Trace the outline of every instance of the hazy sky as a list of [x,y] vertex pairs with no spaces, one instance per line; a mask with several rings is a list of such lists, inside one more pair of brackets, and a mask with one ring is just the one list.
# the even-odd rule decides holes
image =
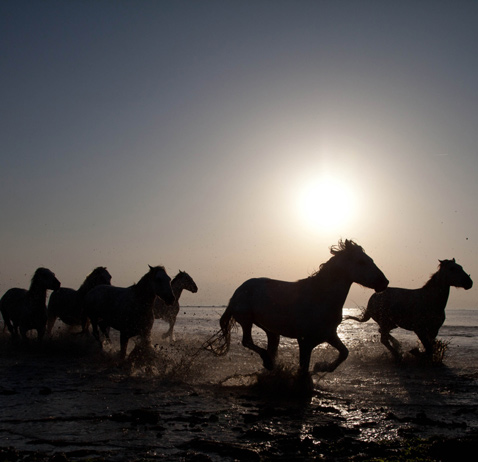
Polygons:
[[[163,264],[173,277],[179,269],[189,272],[200,288],[197,294],[184,293],[183,304],[226,304],[236,287],[249,277],[260,276],[294,280],[308,276],[330,257],[329,248],[341,238],[350,238],[361,244],[396,287],[420,288],[437,268],[438,259],[455,258],[473,278],[478,279],[478,1],[246,1],[5,0],[0,3],[1,88],[0,135],[0,295],[13,286],[27,287],[34,270],[41,265],[53,269],[63,286],[77,288],[94,266],[107,266],[117,286],[134,284],[147,270],[147,265]],[[478,307],[478,290],[452,289],[449,307]],[[364,305],[373,291],[353,285],[347,306]],[[307,193],[319,181],[325,182],[329,209]]]

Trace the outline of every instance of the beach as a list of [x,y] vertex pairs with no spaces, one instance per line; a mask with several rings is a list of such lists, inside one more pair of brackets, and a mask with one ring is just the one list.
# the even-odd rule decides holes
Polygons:
[[[411,354],[406,354],[400,365],[394,362],[379,340],[377,325],[373,321],[363,324],[345,320],[339,328],[339,335],[350,350],[349,358],[334,372],[313,375],[314,386],[311,396],[302,396],[294,375],[299,360],[296,340],[283,339],[279,351],[278,371],[265,372],[259,357],[242,346],[240,329],[233,333],[231,349],[227,356],[217,357],[200,346],[217,331],[222,307],[182,307],[175,328],[175,341],[172,345],[161,337],[168,325],[157,320],[153,329],[152,348],[142,355],[132,340],[127,361],[118,361],[118,334],[113,331],[112,342],[101,351],[92,337],[74,334],[58,321],[52,337],[39,345],[13,346],[7,332],[0,335],[0,400],[2,411],[0,425],[1,442],[0,460],[111,460],[212,461],[245,460],[457,460],[478,447],[478,381],[477,310],[447,310],[447,320],[438,336],[448,345],[443,364],[430,364]],[[393,332],[407,350],[418,346],[413,333],[398,330]],[[323,344],[314,350],[312,361],[331,360],[337,353]],[[255,338],[264,339],[260,331],[254,330]]]

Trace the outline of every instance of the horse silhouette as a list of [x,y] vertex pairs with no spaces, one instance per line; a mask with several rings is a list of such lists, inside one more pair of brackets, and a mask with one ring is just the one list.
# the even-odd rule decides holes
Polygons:
[[4,294],[0,301],[0,309],[5,323],[13,338],[18,338],[20,332],[23,340],[27,341],[27,331],[36,329],[38,341],[42,339],[44,335],[47,319],[46,298],[47,290],[58,290],[61,284],[52,271],[45,268],[38,268],[33,275],[30,286],[28,290],[21,288],[11,288]]
[[156,319],[161,319],[169,323],[169,328],[167,332],[163,334],[162,338],[169,338],[172,343],[174,340],[174,332],[173,332],[180,306],[179,305],[179,299],[183,290],[187,290],[193,293],[197,293],[198,289],[196,284],[189,274],[183,271],[180,271],[173,279],[171,283],[172,290],[175,297],[175,301],[173,304],[169,305],[159,297],[156,297],[153,306],[154,315]]
[[[342,319],[342,309],[351,285],[355,282],[378,291],[384,290],[388,286],[388,281],[382,272],[360,246],[351,240],[339,241],[338,246],[332,246],[330,250],[333,257],[321,265],[319,271],[307,278],[294,282],[288,282],[265,278],[256,278],[246,281],[236,290],[220,320],[221,331],[218,338],[209,343],[207,347],[217,354],[225,354],[229,349],[231,328],[236,321],[241,325],[243,333],[242,345],[260,354],[265,368],[273,369],[281,336],[297,339],[299,345],[300,363],[300,374],[308,376],[310,359],[312,351],[318,344],[326,342],[337,349],[339,353],[338,359],[330,363],[315,363],[314,371],[333,371],[348,357],[348,350],[339,338],[336,330]],[[251,331],[253,323],[266,332],[268,341],[267,349],[261,348],[253,342]]]
[[169,304],[174,303],[175,299],[171,286],[171,280],[163,266],[149,267],[149,271],[142,277],[138,283],[126,288],[107,285],[98,285],[86,294],[84,301],[85,315],[91,322],[93,334],[102,346],[98,326],[108,338],[108,329],[112,327],[120,332],[120,358],[125,359],[129,337],[140,336],[143,342],[149,342],[154,319],[152,307],[155,297],[159,297]]
[[402,356],[399,343],[389,332],[398,327],[415,332],[424,347],[427,357],[432,358],[437,335],[445,320],[445,310],[451,286],[464,288],[468,290],[474,285],[469,275],[464,272],[463,268],[452,259],[440,261],[438,271],[432,275],[423,287],[418,289],[388,288],[384,291],[372,295],[368,302],[367,307],[361,317],[348,316],[344,319],[352,319],[361,322],[365,322],[372,318],[378,323],[381,336],[381,341],[392,354],[395,359],[400,360]]
[[81,326],[83,323],[83,304],[84,298],[88,291],[98,285],[110,285],[111,281],[111,276],[105,267],[97,267],[88,275],[78,290],[70,288],[62,287],[56,290],[50,295],[47,314],[47,334],[50,335],[53,327],[57,318],[66,324],[72,326]]

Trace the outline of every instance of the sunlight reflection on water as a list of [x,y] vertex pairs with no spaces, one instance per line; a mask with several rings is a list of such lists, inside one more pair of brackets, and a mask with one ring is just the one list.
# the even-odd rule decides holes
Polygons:
[[[350,350],[350,356],[335,372],[314,375],[315,385],[311,403],[297,401],[294,378],[298,363],[298,347],[295,339],[282,339],[279,354],[280,369],[271,373],[265,372],[259,356],[242,346],[240,328],[233,333],[231,349],[227,356],[217,357],[201,349],[202,343],[217,331],[224,307],[182,307],[177,320],[175,344],[161,338],[168,325],[156,320],[152,337],[153,346],[147,355],[129,359],[125,365],[118,362],[119,339],[117,331],[112,331],[112,342],[102,354],[91,337],[72,336],[64,332],[40,349],[29,353],[15,352],[12,358],[3,355],[3,390],[12,394],[4,395],[2,430],[8,444],[18,447],[48,449],[57,441],[73,450],[80,449],[86,440],[96,450],[120,451],[149,446],[159,453],[170,454],[173,460],[182,444],[192,448],[197,435],[206,435],[209,440],[256,448],[258,438],[263,449],[267,444],[281,448],[280,438],[287,438],[287,444],[298,441],[311,448],[346,435],[370,441],[393,439],[401,432],[415,431],[417,415],[441,419],[444,408],[454,411],[475,404],[474,381],[460,377],[455,371],[466,369],[471,378],[477,371],[475,362],[468,359],[476,356],[476,346],[466,337],[453,336],[467,329],[475,329],[469,320],[461,323],[459,313],[454,313],[444,331],[454,339],[444,368],[425,367],[412,361],[397,366],[379,340],[377,325],[372,321],[364,324],[348,321],[339,326],[339,334]],[[312,361],[334,359],[337,351],[326,345],[321,345],[314,350]],[[410,348],[416,346],[417,340],[413,333],[397,330],[396,336]],[[454,423],[474,428],[469,413],[451,414]],[[256,328],[254,334],[260,343],[265,341],[265,334]],[[422,425],[420,429],[436,431],[436,427]],[[137,348],[132,340],[129,354]],[[212,456],[210,460],[225,460]]]

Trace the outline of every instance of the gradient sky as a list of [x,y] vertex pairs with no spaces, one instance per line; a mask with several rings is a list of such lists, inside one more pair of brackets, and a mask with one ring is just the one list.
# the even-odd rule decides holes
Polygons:
[[[478,278],[478,1],[307,1],[303,0],[171,1],[6,0],[0,3],[1,84],[0,139],[0,295],[12,286],[27,287],[35,269],[43,265],[54,271],[65,287],[77,288],[94,266],[108,266],[114,285],[125,286],[136,282],[151,265],[163,264],[173,277],[179,269],[187,271],[200,287],[197,294],[183,293],[182,304],[226,304],[236,287],[252,276],[266,276],[289,281],[308,276],[330,257],[329,247],[344,237],[360,243],[388,277],[392,286],[414,288],[422,286],[437,267],[439,259],[455,258],[472,277]],[[350,196],[344,198],[332,189],[326,193],[329,204],[344,213],[324,223],[318,199],[314,216],[305,217],[300,203],[310,183],[321,180],[338,183]],[[478,307],[478,291],[453,288],[448,307]],[[364,305],[373,291],[353,285],[346,306]]]

